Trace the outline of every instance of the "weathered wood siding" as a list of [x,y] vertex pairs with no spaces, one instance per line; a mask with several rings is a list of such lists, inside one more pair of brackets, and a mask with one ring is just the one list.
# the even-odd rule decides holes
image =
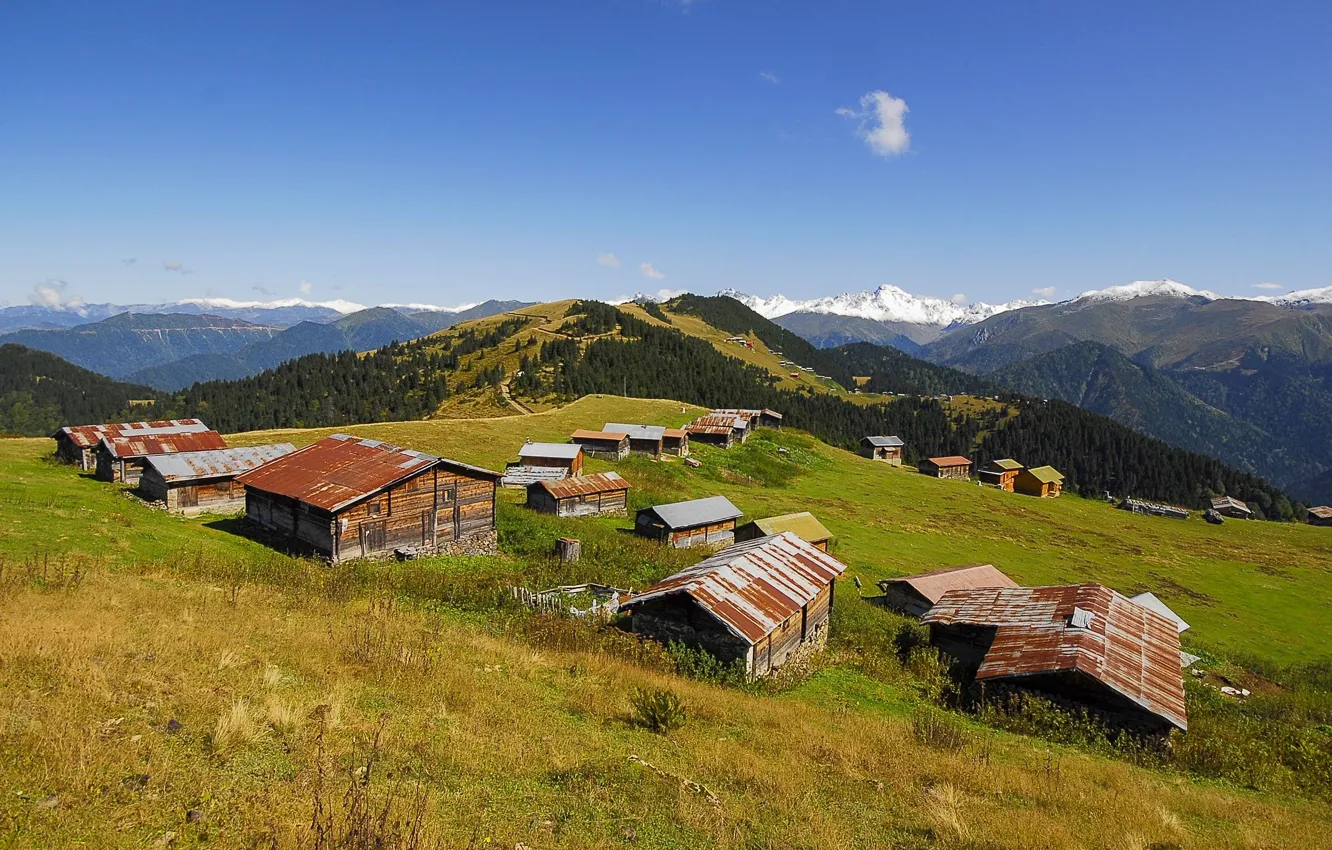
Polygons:
[[687,548],[693,546],[727,544],[734,542],[735,518],[718,523],[674,530],[668,533],[666,538],[669,545],[674,548]]
[[970,476],[970,467],[965,465],[940,467],[928,462],[923,462],[919,468],[920,472],[929,476],[942,479],[968,480]]
[[663,437],[662,449],[663,453],[674,456],[685,457],[689,456],[689,435],[681,437]]
[[586,456],[607,460],[616,461],[621,460],[630,454],[630,445],[627,437],[619,441],[603,440],[596,440],[584,438],[578,438],[574,440],[582,449]]
[[661,454],[662,450],[662,440],[641,439],[629,438],[631,453],[655,456]]
[[557,499],[550,493],[539,487],[534,487],[528,490],[527,506],[540,512],[554,514],[561,517],[572,517],[609,514],[624,514],[627,509],[627,491],[617,491],[565,497]]
[[582,474],[583,464],[582,454],[572,459],[566,458],[551,458],[532,456],[526,456],[520,459],[520,465],[524,467],[534,467],[561,468],[569,470],[570,476],[578,476]]
[[146,467],[140,479],[138,486],[141,494],[150,501],[164,502],[170,512],[185,515],[204,513],[232,513],[244,511],[246,507],[245,488],[233,480],[235,476],[179,482],[166,482],[154,468]]
[[95,477],[100,480],[110,482],[121,482],[132,485],[137,484],[143,472],[144,462],[143,458],[115,458],[108,451],[100,450],[96,454],[96,468]]

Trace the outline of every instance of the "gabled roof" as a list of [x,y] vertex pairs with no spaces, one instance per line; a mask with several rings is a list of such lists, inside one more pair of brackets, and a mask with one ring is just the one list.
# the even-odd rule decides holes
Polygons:
[[723,624],[728,630],[751,645],[756,644],[813,599],[847,568],[839,561],[789,532],[732,545],[702,562],[668,577],[621,604],[621,610],[630,609],[644,602],[674,594],[686,594]]
[[867,442],[876,447],[900,447],[904,446],[904,442],[897,436],[868,436],[863,438],[862,442]]
[[198,419],[176,419],[113,424],[65,426],[51,435],[54,439],[65,435],[76,445],[82,448],[88,448],[94,446],[107,436],[154,436],[209,431],[208,426]]
[[576,459],[582,452],[582,446],[572,443],[525,443],[519,450],[517,455],[521,458],[525,457],[554,458],[572,460]]
[[542,488],[553,496],[558,499],[609,492],[627,491],[631,485],[624,478],[613,471],[553,481],[538,481],[529,486]]
[[970,459],[960,456],[944,456],[940,457],[932,457],[927,459],[928,462],[936,466],[943,467],[970,465],[971,463]]
[[684,428],[666,428],[663,432],[663,437],[670,439],[683,439],[687,437],[688,433]]
[[684,430],[690,434],[702,434],[729,435],[733,433],[733,429],[730,425],[720,424],[701,424],[696,421],[688,424]]
[[1332,507],[1326,506],[1316,506],[1308,509],[1309,514],[1321,519],[1332,519]]
[[720,522],[741,517],[743,513],[724,496],[715,496],[702,499],[659,505],[642,509],[656,515],[668,528],[674,529],[687,528]]
[[631,440],[646,440],[657,441],[661,440],[665,430],[664,426],[628,424],[607,422],[603,427],[604,431],[623,433],[627,434]]
[[575,441],[582,440],[599,440],[617,442],[617,443],[628,438],[628,434],[623,432],[609,431],[594,431],[582,429],[578,429],[571,435],[571,439]]
[[165,481],[174,483],[193,480],[232,476],[257,468],[268,462],[295,451],[295,446],[290,443],[227,448],[217,450],[158,455],[147,458],[145,464],[159,474]]
[[1100,585],[1088,584],[1051,587],[951,590],[922,618],[930,626],[959,624],[997,627],[994,639],[977,672],[977,681],[1076,671],[1094,679],[1135,704],[1182,730],[1188,728],[1180,663],[1180,644],[1175,622]]
[[238,477],[238,481],[250,488],[291,498],[330,512],[337,512],[394,484],[437,466],[446,466],[492,480],[500,479],[500,474],[486,469],[372,440],[345,434],[335,434]]
[[701,426],[724,426],[734,429],[743,430],[748,428],[750,424],[749,418],[741,414],[727,413],[710,413],[698,417],[690,424]]
[[216,431],[206,430],[154,435],[112,436],[103,437],[100,444],[100,450],[105,450],[114,458],[119,459],[185,452],[205,451],[226,448],[225,440]]
[[1005,471],[1015,471],[1023,469],[1023,465],[1015,460],[1006,458],[989,461],[985,466],[995,468]]
[[793,533],[807,542],[814,543],[829,540],[832,536],[831,532],[809,512],[806,511],[754,520],[750,525],[757,527],[766,537],[787,532]]
[[1151,592],[1145,592],[1129,598],[1130,600],[1159,614],[1175,622],[1178,632],[1182,633],[1190,628],[1190,625]]
[[878,585],[884,591],[895,585],[905,585],[934,605],[950,590],[990,588],[1017,588],[1018,584],[992,565],[986,564],[941,569],[929,572],[880,581]]
[[1026,473],[1034,477],[1043,484],[1048,484],[1061,482],[1064,476],[1052,467],[1048,466],[1042,466],[1025,470]]
[[1252,512],[1246,503],[1238,499],[1228,496],[1221,496],[1211,500],[1212,507],[1216,510],[1227,509],[1233,509],[1245,512]]

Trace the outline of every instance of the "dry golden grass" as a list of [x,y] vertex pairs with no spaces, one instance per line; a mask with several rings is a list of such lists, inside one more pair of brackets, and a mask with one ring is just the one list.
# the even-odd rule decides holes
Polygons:
[[[182,846],[270,847],[309,847],[314,789],[323,781],[336,799],[353,775],[379,794],[425,792],[421,820],[447,846],[614,847],[798,847],[1078,848],[1097,847],[1265,848],[1321,846],[1330,813],[1325,805],[1216,788],[973,727],[956,750],[919,744],[909,718],[890,716],[851,701],[829,708],[795,696],[760,696],[654,673],[601,653],[566,653],[491,636],[460,616],[365,599],[341,601],[247,586],[232,606],[227,590],[165,574],[137,575],[96,570],[73,590],[10,589],[0,603],[0,826],[11,847],[142,847],[173,831]],[[629,720],[629,696],[640,687],[671,687],[689,708],[688,724],[666,736],[640,730]],[[385,724],[374,770],[363,774],[368,741]],[[192,808],[206,814],[202,822],[185,822]]]

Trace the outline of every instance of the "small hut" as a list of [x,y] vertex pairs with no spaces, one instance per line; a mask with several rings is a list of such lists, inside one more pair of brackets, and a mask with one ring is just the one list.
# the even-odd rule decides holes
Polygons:
[[572,517],[607,514],[620,515],[626,512],[629,483],[616,472],[611,471],[557,481],[538,481],[527,486],[527,506],[542,513],[554,514],[560,517]]
[[551,468],[559,468],[565,470],[568,477],[581,475],[583,467],[583,451],[581,445],[564,443],[539,443],[533,442],[524,444],[518,451],[520,465],[524,467]]
[[1019,470],[1013,485],[1015,492],[1026,495],[1038,497],[1058,497],[1062,491],[1063,475],[1049,465],[1034,468]]
[[586,456],[613,461],[620,461],[631,453],[628,433],[601,431],[595,431],[578,429],[571,436],[571,442],[580,446]]
[[999,459],[990,461],[981,467],[978,474],[982,483],[1007,492],[1014,492],[1014,481],[1023,469],[1023,465],[1012,459]]
[[1309,524],[1317,526],[1332,526],[1332,507],[1326,506],[1316,506],[1308,509],[1307,518]]
[[877,461],[885,462],[891,465],[898,466],[902,465],[904,443],[898,436],[867,436],[861,439],[859,454],[864,457]]
[[635,530],[637,534],[659,540],[674,548],[685,548],[697,545],[729,544],[733,542],[736,523],[743,513],[722,495],[706,498],[639,509],[636,517]]
[[790,532],[821,551],[827,552],[833,534],[809,512],[805,511],[755,520],[738,527],[734,536],[737,542],[750,540]]
[[663,431],[662,450],[664,454],[680,457],[688,457],[690,453],[689,446],[689,434],[684,428],[679,429],[668,428]]
[[139,482],[139,491],[147,500],[164,503],[170,512],[180,514],[242,512],[245,508],[245,488],[234,480],[239,475],[295,451],[295,446],[290,443],[147,456]]
[[959,456],[943,456],[923,459],[918,466],[919,472],[934,478],[967,480],[970,476],[972,463],[969,459]]
[[980,565],[946,568],[929,572],[880,581],[878,585],[885,595],[880,599],[883,605],[910,616],[923,617],[948,591],[963,589],[1019,587],[1015,582],[992,565]]
[[826,642],[834,599],[834,582],[846,569],[844,564],[789,532],[736,544],[694,566],[670,576],[620,604],[620,611],[629,612],[632,631],[665,643],[678,642],[708,652],[724,663],[740,663],[751,678],[768,675],[790,661],[822,649]]
[[688,427],[690,434],[701,433],[695,429],[707,429],[710,433],[714,429],[726,428],[730,429],[732,436],[732,443],[737,442],[744,443],[748,438],[750,431],[748,418],[744,415],[712,413],[696,418]]
[[603,431],[619,433],[625,433],[629,439],[631,452],[638,454],[646,454],[654,457],[662,453],[662,446],[665,428],[661,426],[606,422],[603,427]]
[[177,434],[207,432],[211,429],[199,419],[177,419],[113,424],[66,426],[51,435],[56,443],[55,458],[61,462],[75,465],[84,471],[94,471],[96,467],[96,451],[103,437],[161,436]]
[[1246,503],[1238,499],[1228,496],[1222,496],[1211,500],[1213,510],[1225,517],[1240,519],[1249,519],[1253,517],[1253,513]]
[[734,429],[728,424],[701,424],[697,419],[686,426],[685,430],[690,440],[694,442],[717,446],[726,449],[731,448],[735,441]]
[[153,435],[111,436],[103,437],[96,450],[96,476],[99,480],[137,485],[147,457],[157,455],[216,450],[226,448],[225,440],[216,431],[193,431],[189,432]]

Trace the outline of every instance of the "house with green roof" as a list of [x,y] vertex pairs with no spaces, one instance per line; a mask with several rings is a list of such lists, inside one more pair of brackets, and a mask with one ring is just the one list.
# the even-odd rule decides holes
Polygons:
[[1052,467],[1048,466],[1041,466],[1030,469],[1024,469],[1019,472],[1014,483],[1015,492],[1036,497],[1058,497],[1062,491],[1063,475]]
[[1008,492],[1013,492],[1015,479],[1020,471],[1025,467],[1014,459],[999,459],[987,462],[979,471],[979,477],[982,484],[989,485]]
[[827,551],[833,534],[808,511],[754,520],[736,529],[735,538],[737,542],[745,541],[790,532],[822,551]]

